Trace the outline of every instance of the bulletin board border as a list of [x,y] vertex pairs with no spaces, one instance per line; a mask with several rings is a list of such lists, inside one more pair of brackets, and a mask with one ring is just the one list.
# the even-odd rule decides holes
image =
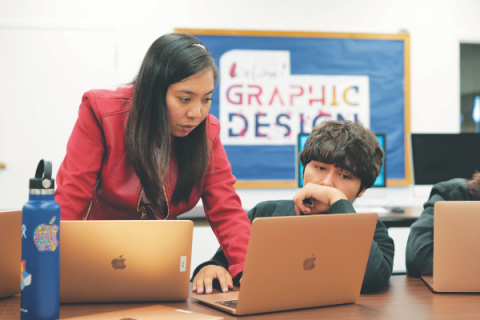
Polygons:
[[[218,36],[243,36],[276,37],[294,37],[317,38],[365,39],[372,40],[396,40],[403,41],[404,45],[404,139],[405,153],[404,157],[405,169],[405,175],[404,179],[387,179],[387,186],[404,186],[411,185],[412,181],[411,161],[410,152],[411,115],[410,98],[411,100],[410,85],[410,36],[408,33],[388,34],[358,33],[336,32],[312,32],[300,31],[238,30],[204,29],[195,29],[175,28],[174,32],[188,33],[193,35]],[[269,181],[260,181],[240,180],[235,185],[236,188],[296,188],[296,180],[288,181],[279,181],[275,180]]]

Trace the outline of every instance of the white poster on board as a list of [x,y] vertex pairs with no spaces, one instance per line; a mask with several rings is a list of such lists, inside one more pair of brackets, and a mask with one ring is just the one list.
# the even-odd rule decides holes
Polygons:
[[232,50],[225,53],[220,59],[221,76],[219,114],[222,125],[221,138],[224,145],[296,145],[296,135],[301,132],[310,132],[314,126],[325,120],[356,121],[362,122],[365,127],[370,128],[369,76],[329,75],[292,75],[290,71],[290,51],[244,50]]

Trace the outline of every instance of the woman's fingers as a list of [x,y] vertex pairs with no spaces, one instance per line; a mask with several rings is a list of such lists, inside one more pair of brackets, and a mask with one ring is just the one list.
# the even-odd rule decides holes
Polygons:
[[233,281],[231,274],[227,271],[227,277],[228,287],[229,289],[233,289],[234,288]]
[[229,273],[224,269],[222,270],[217,270],[217,274],[216,275],[218,279],[223,293],[228,292],[228,291],[231,285],[233,289],[233,287],[231,277],[230,275],[230,281],[228,278],[227,273],[229,276]]
[[199,294],[204,293],[209,294],[213,292],[213,288],[212,284],[214,279],[218,279],[223,292],[228,292],[229,288],[233,290],[233,283],[232,278],[229,272],[224,268],[220,266],[210,265],[204,267],[199,271],[195,277],[192,282],[192,291],[195,291]]

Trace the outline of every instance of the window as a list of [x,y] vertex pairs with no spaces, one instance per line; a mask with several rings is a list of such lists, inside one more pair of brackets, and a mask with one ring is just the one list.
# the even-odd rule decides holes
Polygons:
[[480,133],[480,44],[464,43],[460,43],[460,84],[461,106],[460,110],[461,114],[460,118],[461,124],[461,132],[475,132]]

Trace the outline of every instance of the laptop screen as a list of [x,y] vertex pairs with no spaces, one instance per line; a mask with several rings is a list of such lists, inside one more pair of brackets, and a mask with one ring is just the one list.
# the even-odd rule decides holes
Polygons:
[[461,134],[411,134],[411,139],[414,181],[416,185],[430,185],[456,178],[461,178],[470,179],[475,171],[480,171],[480,134],[471,133],[463,133]]
[[[386,157],[384,157],[384,162],[382,166],[381,173],[377,177],[374,183],[373,187],[386,187],[386,182],[385,161]],[[297,155],[297,169],[298,167],[297,176],[297,185],[299,188],[303,187],[303,169],[304,169],[299,157]],[[308,138],[310,134],[306,133],[299,133],[297,141],[298,151],[298,155],[303,149]],[[385,142],[385,134],[376,134],[377,140],[385,152],[386,151]]]

